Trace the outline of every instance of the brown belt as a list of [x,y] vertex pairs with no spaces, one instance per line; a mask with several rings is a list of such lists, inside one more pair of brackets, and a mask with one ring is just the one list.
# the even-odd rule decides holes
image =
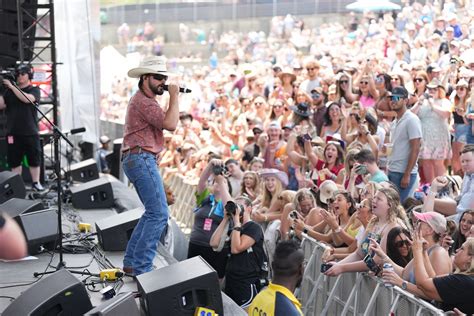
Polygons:
[[141,147],[137,146],[129,149],[122,152],[122,156],[124,156],[130,154],[134,154],[147,153],[151,154],[155,156],[157,156],[157,154],[156,153]]

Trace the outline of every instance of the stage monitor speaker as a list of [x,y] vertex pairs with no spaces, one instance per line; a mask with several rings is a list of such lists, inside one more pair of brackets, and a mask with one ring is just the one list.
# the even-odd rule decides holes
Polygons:
[[45,209],[45,208],[40,200],[32,200],[13,198],[5,202],[0,205],[0,212],[3,212],[13,218],[18,216],[22,214],[28,213]]
[[26,191],[24,183],[20,175],[17,174],[10,171],[4,171],[0,173],[0,203],[3,203],[8,200],[15,197],[18,198],[25,198],[26,194]]
[[111,183],[105,178],[100,178],[79,185],[71,187],[72,199],[72,205],[76,208],[81,209],[85,209],[108,208],[114,206],[114,199],[112,187]]
[[54,250],[58,236],[58,218],[57,211],[52,209],[45,210],[37,211],[18,215],[15,219],[19,224],[24,233],[28,247],[28,254],[33,255],[39,253],[43,250],[42,248],[50,250]]
[[140,207],[132,210],[108,217],[98,221],[95,224],[99,243],[104,251],[125,251],[128,242],[134,229],[144,212],[144,208]]
[[131,291],[126,293],[120,293],[116,296],[114,298],[110,299],[86,313],[85,316],[117,316],[121,315],[132,316],[140,316],[141,314],[139,310],[133,294]]
[[223,315],[223,305],[217,273],[205,260],[198,256],[155,270],[136,276],[138,289],[141,295],[140,301],[143,308],[147,315],[184,315],[194,315],[196,307],[205,307],[213,310],[220,315]]
[[99,173],[97,163],[94,159],[88,159],[72,165],[71,164],[70,170],[66,174],[67,178],[71,177],[75,181],[82,182],[86,182],[94,180],[99,178]]
[[25,291],[3,311],[3,316],[16,316],[20,315],[43,316],[61,315],[76,316],[82,315],[92,309],[92,305],[88,296],[87,292],[83,283],[76,278],[66,269],[62,269],[44,278],[37,282]]

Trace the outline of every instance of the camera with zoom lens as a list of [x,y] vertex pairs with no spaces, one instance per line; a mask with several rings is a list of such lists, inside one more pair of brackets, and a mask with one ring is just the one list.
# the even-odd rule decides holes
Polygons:
[[228,168],[223,165],[214,165],[212,169],[213,174],[217,176],[218,175],[223,175],[225,176],[228,172]]
[[16,78],[15,74],[15,70],[9,69],[1,69],[0,72],[0,83],[3,83],[4,78],[5,79],[9,80],[13,82],[15,82]]
[[228,201],[225,206],[224,208],[228,216],[233,216],[237,213],[236,212],[238,206],[240,209],[240,213],[242,214],[244,210],[243,209],[242,205],[236,203],[232,201]]

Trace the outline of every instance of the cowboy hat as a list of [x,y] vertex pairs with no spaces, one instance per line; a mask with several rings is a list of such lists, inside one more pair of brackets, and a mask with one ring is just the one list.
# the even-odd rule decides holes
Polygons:
[[433,78],[429,84],[427,84],[427,88],[431,88],[431,89],[440,87],[444,89],[444,87],[442,83],[436,78]]
[[289,108],[296,114],[303,117],[309,117],[312,113],[310,109],[309,110],[309,105],[305,102],[301,102],[303,103],[299,103],[295,106],[290,106]]
[[282,80],[284,76],[290,76],[291,78],[291,82],[295,81],[297,79],[295,74],[290,69],[286,69],[284,70],[278,74],[279,79]]
[[163,56],[153,56],[151,57],[145,57],[140,63],[138,67],[133,68],[128,71],[128,76],[132,78],[138,78],[143,75],[148,74],[161,74],[167,76],[176,75],[167,71],[166,60]]
[[288,179],[288,175],[284,172],[277,169],[261,169],[258,173],[261,178],[263,179],[267,177],[274,177],[278,179],[285,188],[287,187],[289,181]]
[[322,203],[327,204],[329,198],[331,198],[334,192],[338,190],[338,188],[335,182],[331,180],[325,180],[325,181],[321,183],[319,190],[320,193],[319,198]]

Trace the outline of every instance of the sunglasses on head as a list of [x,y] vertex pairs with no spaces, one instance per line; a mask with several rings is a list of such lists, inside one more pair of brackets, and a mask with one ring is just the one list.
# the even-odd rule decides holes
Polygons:
[[152,76],[155,80],[162,81],[166,81],[168,78],[168,76],[160,74],[153,74]]
[[409,247],[410,245],[409,241],[407,240],[401,240],[396,242],[395,241],[395,246],[398,248],[403,248],[401,247],[405,246]]

